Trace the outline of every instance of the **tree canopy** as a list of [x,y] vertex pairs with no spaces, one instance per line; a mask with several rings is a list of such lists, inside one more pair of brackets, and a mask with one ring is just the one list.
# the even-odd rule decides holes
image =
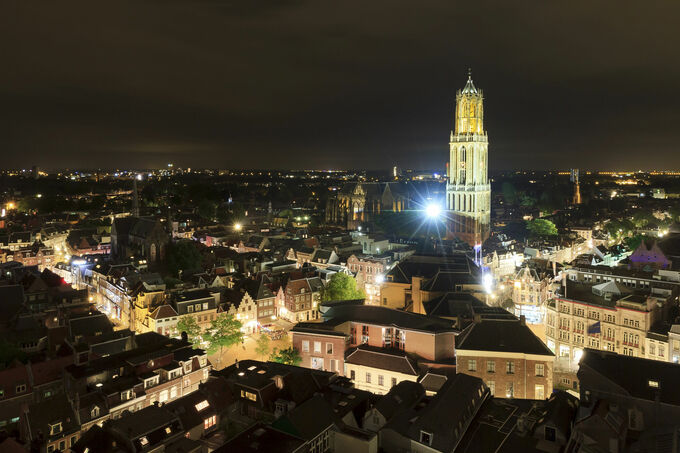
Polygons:
[[201,265],[202,257],[195,244],[189,240],[182,240],[169,245],[167,256],[167,265],[168,269],[173,276],[177,276],[180,270],[184,272],[191,271],[197,271],[201,269]]
[[263,357],[267,356],[270,351],[270,338],[265,334],[260,334],[256,342],[256,347],[255,351],[258,356]]
[[206,330],[203,336],[208,343],[208,354],[214,354],[219,352],[218,362],[221,358],[224,348],[228,348],[236,344],[243,342],[244,338],[243,332],[241,330],[243,324],[232,315],[222,313],[218,315],[215,319],[211,321],[211,325]]
[[535,219],[527,222],[527,229],[535,236],[556,236],[558,233],[557,229],[555,225],[552,221],[545,219]]
[[302,362],[302,358],[298,350],[292,346],[288,348],[282,349],[275,348],[272,352],[270,357],[270,361],[290,365],[298,365]]
[[196,317],[189,315],[181,317],[176,326],[178,333],[186,333],[188,341],[191,343],[194,348],[198,348],[202,339],[201,336],[201,328],[198,323]]
[[322,300],[326,301],[335,300],[349,300],[366,298],[364,292],[357,288],[356,281],[353,277],[343,273],[339,272],[332,275],[330,280],[323,292],[322,296]]

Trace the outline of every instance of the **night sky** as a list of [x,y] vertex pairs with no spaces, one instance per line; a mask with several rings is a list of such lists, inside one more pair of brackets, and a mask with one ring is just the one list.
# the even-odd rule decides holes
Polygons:
[[467,68],[472,66],[474,82],[484,90],[491,170],[522,168],[680,169],[680,2],[643,1],[398,1],[148,0],[97,2],[7,0],[3,5],[0,47],[0,143],[4,167],[161,167],[167,163],[204,168],[415,168],[442,168],[447,159],[455,91],[465,84]]

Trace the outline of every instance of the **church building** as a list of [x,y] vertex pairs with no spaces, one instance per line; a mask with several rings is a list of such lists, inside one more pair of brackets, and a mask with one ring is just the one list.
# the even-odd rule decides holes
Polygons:
[[448,179],[446,192],[447,198],[448,220],[447,237],[457,238],[473,246],[481,245],[489,236],[491,190],[488,175],[488,137],[483,125],[483,91],[476,88],[470,73],[465,87],[456,94],[455,129],[450,136],[450,156],[447,172]]

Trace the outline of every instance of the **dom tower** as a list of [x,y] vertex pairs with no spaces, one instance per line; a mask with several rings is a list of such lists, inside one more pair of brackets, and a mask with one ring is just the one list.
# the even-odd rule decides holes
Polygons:
[[483,124],[483,92],[476,88],[469,72],[466,86],[456,94],[455,130],[450,133],[450,155],[448,168],[447,197],[447,206],[449,213],[448,236],[458,238],[473,246],[479,246],[489,237],[490,205],[490,185],[488,179],[488,137]]

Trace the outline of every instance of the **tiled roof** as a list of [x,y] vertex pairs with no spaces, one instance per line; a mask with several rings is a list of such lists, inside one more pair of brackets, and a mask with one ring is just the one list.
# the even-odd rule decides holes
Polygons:
[[174,317],[178,315],[174,308],[170,305],[165,304],[158,307],[149,315],[150,318],[155,319],[164,319]]
[[416,370],[416,366],[404,351],[397,350],[376,348],[364,345],[347,350],[345,358],[345,363],[353,364],[405,374],[417,376],[419,374]]

